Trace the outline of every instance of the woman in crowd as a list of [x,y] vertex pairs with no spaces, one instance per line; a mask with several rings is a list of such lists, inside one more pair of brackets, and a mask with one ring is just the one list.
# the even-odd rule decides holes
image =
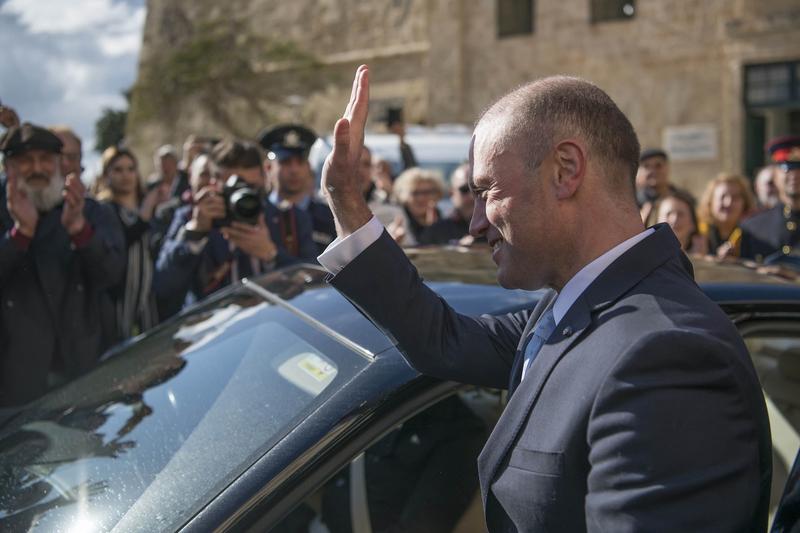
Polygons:
[[708,253],[720,258],[727,257],[740,257],[741,231],[738,224],[755,208],[755,201],[746,179],[738,175],[722,173],[708,184],[702,197],[699,209],[699,233],[705,237],[708,244]]
[[653,214],[648,221],[648,225],[665,222],[670,226],[678,239],[684,252],[688,254],[699,254],[703,255],[707,253],[707,246],[703,237],[699,232],[699,226],[693,198],[687,192],[680,190],[673,190],[659,200],[653,209]]
[[424,230],[439,220],[441,216],[437,207],[437,203],[445,193],[446,187],[442,178],[435,172],[417,167],[413,167],[406,170],[399,175],[393,186],[393,193],[396,201],[402,208],[405,216],[403,220],[397,220],[386,228],[400,245],[408,246],[417,245]]
[[151,287],[153,272],[153,262],[150,238],[150,221],[157,205],[167,199],[169,192],[163,187],[155,187],[148,194],[144,195],[136,159],[133,153],[125,149],[110,147],[102,153],[102,176],[106,186],[98,194],[98,199],[108,202],[114,209],[123,228],[127,246],[126,273],[121,282],[109,292],[116,309],[117,334],[121,340],[142,332],[156,325],[158,321],[154,296]]

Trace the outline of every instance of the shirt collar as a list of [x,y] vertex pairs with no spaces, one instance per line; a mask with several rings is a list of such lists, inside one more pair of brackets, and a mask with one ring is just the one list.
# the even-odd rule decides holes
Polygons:
[[[306,195],[299,201],[294,203],[294,206],[301,210],[308,211],[311,201],[311,195]],[[273,190],[269,195],[269,199],[272,204],[276,206],[280,205],[281,200],[277,190]]]
[[553,305],[554,320],[556,324],[560,322],[577,299],[606,268],[618,258],[635,245],[654,232],[654,228],[649,228],[619,244],[585,266],[567,282],[558,295]]

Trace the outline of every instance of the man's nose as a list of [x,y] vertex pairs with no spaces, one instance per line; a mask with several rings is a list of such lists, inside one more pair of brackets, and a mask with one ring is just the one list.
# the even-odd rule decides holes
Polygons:
[[476,199],[474,203],[473,211],[469,227],[469,232],[473,237],[478,238],[484,235],[488,228],[488,221],[486,217],[485,203],[482,200]]
[[34,173],[39,174],[44,174],[44,162],[41,158],[37,157],[32,157],[32,169]]

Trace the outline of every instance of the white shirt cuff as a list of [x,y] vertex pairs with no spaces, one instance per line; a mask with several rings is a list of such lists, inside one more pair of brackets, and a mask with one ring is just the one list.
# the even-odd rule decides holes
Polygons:
[[342,269],[379,238],[384,230],[384,227],[374,215],[368,222],[354,232],[344,238],[338,237],[330,243],[323,253],[317,258],[319,263],[330,273],[334,275],[338,274]]

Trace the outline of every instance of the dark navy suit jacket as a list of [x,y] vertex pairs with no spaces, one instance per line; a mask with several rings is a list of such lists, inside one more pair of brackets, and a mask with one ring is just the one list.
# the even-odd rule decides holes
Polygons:
[[[615,260],[572,305],[517,387],[477,461],[487,522],[490,531],[572,532],[577,531],[762,531],[766,529],[771,471],[771,452],[768,419],[758,380],[740,335],[725,315],[694,283],[691,267],[669,227],[661,224],[656,231]],[[410,363],[421,372],[441,378],[497,388],[514,387],[523,358],[522,350],[528,330],[556,294],[550,293],[534,310],[502,316],[468,317],[457,313],[426,287],[403,253],[386,233],[330,280],[333,285],[396,339]]]
[[[176,211],[169,230],[156,262],[153,285],[158,305],[159,318],[163,320],[181,310],[190,292],[197,300],[230,283],[230,276],[225,276],[218,285],[211,285],[205,274],[214,271],[228,261],[236,261],[240,278],[253,275],[248,255],[238,252],[231,252],[229,243],[218,230],[209,231],[207,244],[199,254],[192,253],[189,243],[183,239],[181,229],[191,218],[192,205],[186,205]],[[307,214],[294,208],[299,252],[297,256],[290,255],[282,241],[278,208],[265,200],[265,222],[272,238],[278,249],[274,266],[279,267],[303,261],[316,262],[317,249],[312,238],[311,222]]]

